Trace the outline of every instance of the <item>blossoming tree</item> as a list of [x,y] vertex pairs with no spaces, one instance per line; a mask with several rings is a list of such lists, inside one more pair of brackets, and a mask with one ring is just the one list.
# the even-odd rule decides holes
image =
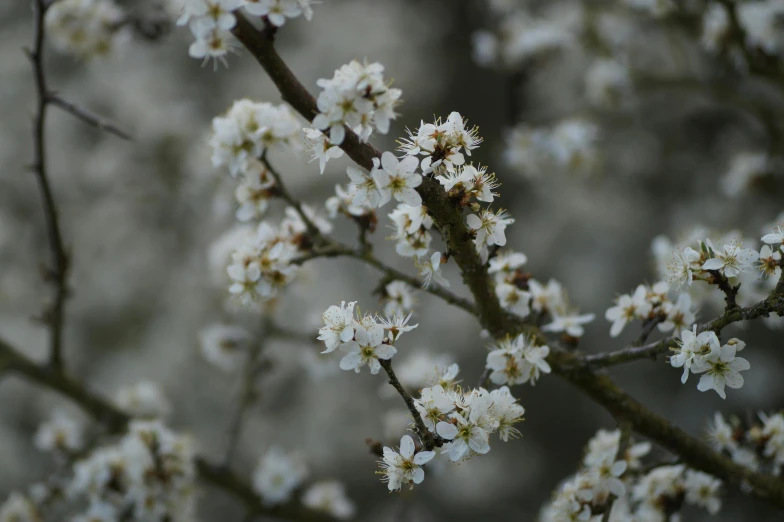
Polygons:
[[[757,348],[725,333],[731,325],[761,318],[772,328],[784,317],[784,223],[781,216],[757,238],[698,230],[677,243],[661,236],[654,241],[656,281],[619,296],[604,312],[610,339],[632,328],[638,338],[630,345],[589,352],[579,342],[595,313],[582,313],[569,300],[563,284],[524,271],[529,258],[505,238],[515,219],[496,201],[504,190],[491,167],[472,162],[472,153],[484,144],[478,128],[455,110],[402,133],[395,124],[403,95],[373,58],[336,65],[335,75],[306,86],[276,50],[276,38],[291,24],[318,23],[318,12],[331,7],[306,0],[187,0],[177,6],[175,21],[194,37],[188,52],[192,58],[228,63],[231,51],[243,46],[274,83],[283,101],[241,98],[212,120],[209,148],[213,167],[235,183],[236,220],[245,226],[231,231],[218,252],[231,305],[252,313],[263,335],[302,335],[322,345],[316,366],[343,370],[345,380],[367,371],[405,406],[394,443],[370,443],[383,487],[395,492],[433,480],[462,462],[468,468],[502,442],[511,444],[524,433],[522,391],[542,380],[561,378],[608,411],[615,422],[589,440],[574,473],[561,482],[538,516],[540,521],[674,521],[684,506],[695,506],[713,515],[721,511],[723,490],[733,489],[784,510],[784,413],[762,412],[744,420],[716,411],[705,442],[626,393],[605,369],[640,359],[653,359],[665,371],[697,391],[727,398],[754,372]],[[0,339],[0,372],[16,373],[73,401],[94,419],[90,427],[59,409],[35,431],[34,444],[66,465],[25,491],[11,492],[0,510],[0,521],[75,520],[191,521],[198,517],[197,491],[204,484],[226,491],[244,505],[250,521],[259,516],[296,520],[352,518],[357,510],[339,474],[313,481],[303,454],[275,446],[265,448],[251,477],[233,471],[233,451],[255,395],[253,382],[266,368],[253,332],[234,324],[214,324],[200,331],[203,356],[219,370],[243,374],[243,386],[224,461],[198,451],[185,427],[173,429],[165,420],[177,407],[153,381],[119,388],[113,398],[103,397],[70,371],[63,337],[72,262],[49,177],[46,120],[49,109],[59,109],[123,139],[130,136],[117,125],[60,97],[48,80],[43,56],[48,42],[61,52],[85,59],[110,52],[131,33],[160,38],[168,20],[132,18],[111,0],[33,0],[34,38],[29,52],[38,99],[34,120],[32,168],[41,192],[51,257],[44,274],[53,287],[53,301],[44,318],[49,330],[49,360],[34,360]],[[737,70],[774,82],[782,80],[776,56],[784,44],[772,20],[784,12],[782,2],[694,2],[626,0],[652,18],[676,17],[702,21],[701,46]],[[284,332],[267,313],[267,304],[284,296],[305,265],[316,258],[353,258],[381,273],[378,306],[335,294],[319,325],[304,332]],[[578,20],[534,17],[515,2],[496,0],[486,6],[496,25],[473,35],[476,61],[516,78],[540,55],[569,44],[576,36],[575,24],[592,31],[599,10]],[[582,172],[601,167],[595,148],[600,130],[591,122],[567,118],[549,127],[533,128],[517,123],[508,131],[505,161],[529,177],[562,170]],[[423,356],[413,364],[397,363],[415,329],[448,327],[418,322],[414,295],[423,292],[461,310],[481,326],[483,335],[474,342],[486,352],[483,368],[462,368],[454,361]],[[353,162],[326,203],[302,202],[274,163],[280,151],[308,155],[322,175],[328,162],[345,155]],[[629,66],[611,48],[586,73],[587,96],[596,106],[613,107],[629,102],[633,85]],[[737,157],[721,185],[732,194],[771,167],[772,156]],[[397,270],[375,253],[373,237],[378,222],[389,218],[396,253],[409,261],[410,271]],[[401,135],[397,150],[379,150],[372,144],[377,134]],[[720,295],[721,311],[712,317],[699,307]],[[339,229],[357,229],[355,244],[337,238]],[[266,216],[274,205],[284,209],[277,222]],[[445,277],[446,265],[455,266],[460,279]],[[655,459],[654,447],[668,455]]]

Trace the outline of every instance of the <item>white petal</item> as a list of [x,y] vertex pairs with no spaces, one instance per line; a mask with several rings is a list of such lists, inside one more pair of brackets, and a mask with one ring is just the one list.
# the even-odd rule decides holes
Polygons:
[[401,438],[400,445],[400,453],[404,458],[408,459],[414,454],[415,446],[414,442],[411,436],[405,435]]

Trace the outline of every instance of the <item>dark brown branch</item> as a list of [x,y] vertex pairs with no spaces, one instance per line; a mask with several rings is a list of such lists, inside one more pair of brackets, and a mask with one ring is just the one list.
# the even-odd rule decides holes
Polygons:
[[98,129],[114,135],[122,139],[129,140],[133,140],[133,137],[127,132],[123,130],[113,123],[103,117],[64,99],[57,95],[50,93],[48,97],[48,102],[53,105],[71,114],[78,119]]
[[67,280],[69,268],[69,257],[64,246],[57,208],[51,187],[47,170],[46,136],[45,131],[48,105],[50,101],[50,94],[46,79],[44,64],[45,22],[46,11],[51,4],[41,0],[33,0],[34,34],[33,47],[27,53],[33,68],[36,92],[36,108],[33,124],[33,171],[39,186],[43,207],[50,253],[50,264],[47,268],[47,279],[54,287],[54,297],[50,307],[46,310],[44,317],[50,328],[50,346],[49,361],[52,368],[60,369],[63,365],[62,349],[65,308],[65,302],[68,296]]
[[[132,418],[103,397],[90,391],[80,383],[62,372],[40,365],[26,357],[4,340],[0,339],[0,371],[15,373],[43,387],[59,393],[77,404],[87,413],[99,422],[112,434],[121,433]],[[225,466],[212,464],[198,455],[195,462],[199,478],[205,482],[223,490],[236,497],[245,504],[248,509],[255,513],[281,519],[298,520],[332,520],[297,505],[292,504],[276,508],[265,507],[249,483]]]

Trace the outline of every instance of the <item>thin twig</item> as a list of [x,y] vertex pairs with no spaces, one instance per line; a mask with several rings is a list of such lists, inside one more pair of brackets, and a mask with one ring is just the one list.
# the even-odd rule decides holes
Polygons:
[[51,4],[41,0],[33,0],[34,36],[33,48],[27,52],[33,68],[37,98],[35,115],[33,121],[33,169],[39,186],[45,218],[51,261],[46,270],[47,278],[55,287],[53,304],[44,314],[50,329],[50,338],[49,363],[53,368],[60,369],[64,366],[62,353],[65,304],[68,295],[67,281],[69,268],[69,257],[64,246],[58,212],[51,187],[47,170],[46,137],[45,132],[47,112],[50,96],[44,68],[45,20],[46,11]]
[[62,98],[58,95],[50,93],[48,98],[48,102],[57,107],[71,114],[80,120],[98,129],[114,135],[122,139],[129,140],[133,140],[133,136],[105,118]]
[[403,399],[414,421],[416,427],[416,431],[425,450],[431,450],[442,445],[444,441],[441,437],[430,432],[425,425],[423,420],[419,412],[416,408],[414,400],[401,384],[395,374],[390,360],[379,359],[379,363],[388,375],[389,382],[396,390]]
[[666,317],[662,315],[657,315],[656,317],[646,320],[644,324],[641,332],[639,336],[632,346],[637,347],[644,345],[652,333],[656,326],[666,320]]
[[[676,346],[677,337],[671,336],[656,342],[641,346],[634,346],[615,351],[583,356],[578,361],[582,364],[597,368],[610,366],[646,358],[655,359],[657,356],[668,352],[670,348]],[[697,329],[698,333],[705,331],[718,331],[735,322],[752,320],[761,317],[768,317],[772,312],[784,316],[784,295],[773,292],[768,298],[752,306],[743,308],[734,308],[724,312],[721,316],[709,322],[699,325]]]
[[268,160],[265,152],[260,159],[275,180],[277,191],[281,198],[285,200],[288,204],[292,206],[300,217],[305,225],[309,236],[318,244],[322,244],[324,240],[322,233],[305,212],[302,203],[289,192],[284,184],[281,176],[272,166]]

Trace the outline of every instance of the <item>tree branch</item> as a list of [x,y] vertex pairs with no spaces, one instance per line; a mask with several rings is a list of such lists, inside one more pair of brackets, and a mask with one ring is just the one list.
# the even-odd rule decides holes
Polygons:
[[58,94],[50,93],[47,102],[71,114],[78,119],[98,129],[114,135],[122,139],[129,140],[134,140],[131,135],[103,117],[77,105],[62,98]]
[[53,302],[44,315],[50,329],[50,346],[49,361],[52,368],[60,369],[63,365],[62,351],[65,302],[68,296],[67,280],[69,265],[69,257],[65,249],[62,237],[57,208],[51,188],[47,168],[46,139],[45,130],[48,105],[50,101],[50,93],[47,85],[44,64],[45,24],[45,14],[51,4],[41,0],[33,0],[34,31],[33,48],[26,53],[33,67],[36,92],[36,109],[33,121],[33,163],[32,168],[38,183],[43,207],[50,252],[50,265],[46,270],[46,280],[52,283],[55,289]]
[[[596,368],[609,366],[646,358],[656,359],[657,356],[668,352],[670,348],[675,347],[677,338],[673,336],[640,347],[634,346],[615,351],[583,356],[579,363]],[[784,315],[784,296],[775,292],[768,298],[752,306],[743,308],[733,308],[724,312],[721,316],[711,321],[698,326],[697,332],[710,331],[720,332],[725,327],[735,322],[752,320],[762,317],[767,317],[773,312]]]

